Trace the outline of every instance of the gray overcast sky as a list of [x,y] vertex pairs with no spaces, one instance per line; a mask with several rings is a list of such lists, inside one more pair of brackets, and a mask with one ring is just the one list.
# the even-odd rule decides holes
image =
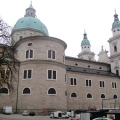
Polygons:
[[[91,44],[91,51],[95,53],[96,55],[95,59],[99,58],[97,56],[101,50],[101,46],[103,45],[105,49],[109,51],[109,47],[108,40],[112,35],[111,29],[114,18],[113,16],[115,12],[114,10],[116,9],[117,14],[120,15],[120,0],[32,0],[32,4],[36,11],[37,18],[38,18],[45,24],[48,29],[49,33],[50,36],[62,39],[64,41],[67,43],[66,55],[68,56],[75,57],[81,52],[81,42],[83,38],[84,29],[85,29]],[[25,10],[30,4],[30,0],[0,0],[0,15],[10,26],[14,26],[18,19],[24,16],[25,12]]]

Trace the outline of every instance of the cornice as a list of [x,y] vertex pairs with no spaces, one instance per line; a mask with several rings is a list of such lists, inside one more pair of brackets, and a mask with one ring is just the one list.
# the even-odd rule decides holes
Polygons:
[[60,66],[66,69],[66,65],[62,63],[56,61],[48,60],[27,60],[25,61],[21,61],[20,65],[34,64],[47,64]]

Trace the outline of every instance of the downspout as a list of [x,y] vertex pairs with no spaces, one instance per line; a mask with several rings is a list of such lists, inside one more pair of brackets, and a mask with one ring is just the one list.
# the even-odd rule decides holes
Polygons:
[[17,88],[17,92],[16,105],[16,115],[18,112],[18,95],[19,83],[19,76],[20,66],[20,62],[19,64],[18,73],[18,77]]

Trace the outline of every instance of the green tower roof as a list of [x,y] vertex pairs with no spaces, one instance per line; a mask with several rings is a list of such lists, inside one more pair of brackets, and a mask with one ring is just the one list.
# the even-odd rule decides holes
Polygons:
[[114,21],[112,25],[112,29],[117,28],[115,27],[120,27],[120,22],[118,16],[118,14],[116,14],[116,10],[115,9],[114,20]]
[[84,35],[84,37],[81,43],[81,47],[83,45],[90,45],[90,41],[87,39],[87,35],[85,31],[83,35]]

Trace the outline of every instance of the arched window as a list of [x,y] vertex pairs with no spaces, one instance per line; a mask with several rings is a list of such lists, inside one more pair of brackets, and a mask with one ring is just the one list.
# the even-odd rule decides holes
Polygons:
[[33,50],[27,50],[26,53],[26,58],[33,58]]
[[77,97],[77,94],[76,93],[72,93],[71,96],[72,97]]
[[0,93],[4,94],[8,94],[8,89],[6,88],[1,88],[0,91]]
[[51,50],[49,50],[48,53],[48,58],[53,59],[55,59],[55,51]]
[[24,94],[30,94],[30,89],[28,88],[24,88],[23,93]]
[[48,94],[56,94],[56,90],[54,88],[50,88],[48,91]]
[[92,96],[89,92],[87,95],[87,98],[92,98]]
[[116,99],[117,99],[117,95],[114,95],[113,98]]
[[103,94],[101,94],[101,98],[105,98],[105,95]]

